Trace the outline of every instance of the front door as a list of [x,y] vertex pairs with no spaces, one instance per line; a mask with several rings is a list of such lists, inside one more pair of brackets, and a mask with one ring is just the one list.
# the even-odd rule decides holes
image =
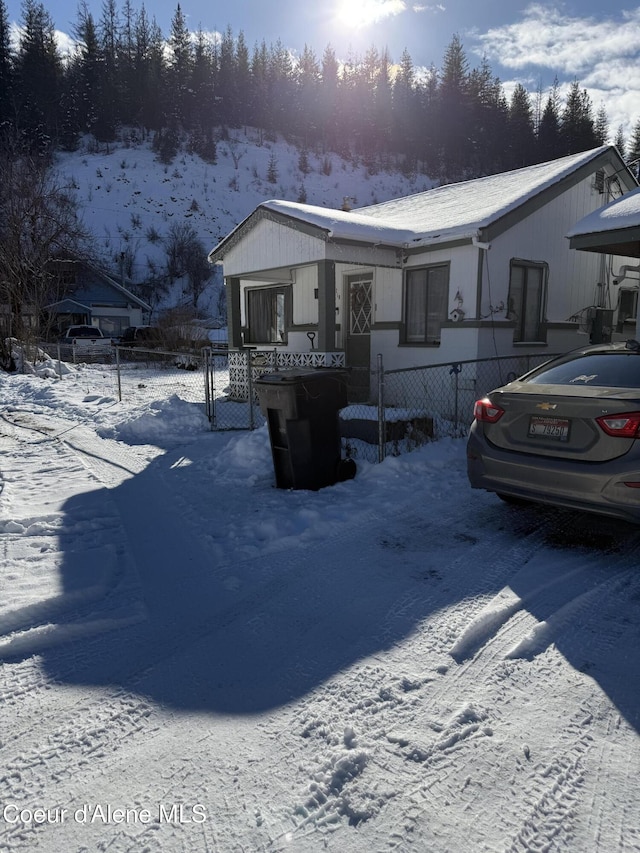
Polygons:
[[367,402],[370,397],[370,339],[372,312],[372,273],[359,274],[346,277],[346,293],[348,310],[346,334],[346,364],[349,369],[349,401],[354,402]]

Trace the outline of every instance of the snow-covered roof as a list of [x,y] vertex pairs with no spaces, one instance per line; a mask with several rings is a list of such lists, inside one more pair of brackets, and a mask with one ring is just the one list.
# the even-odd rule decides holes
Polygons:
[[607,253],[612,253],[635,257],[640,256],[640,188],[636,188],[586,216],[577,223],[566,235],[570,239],[572,248]]
[[[373,217],[356,210],[351,212],[292,202],[276,200],[269,200],[260,205],[259,209],[268,210],[322,229],[331,237],[395,246],[410,242],[417,238],[418,233],[414,227],[403,225],[394,225],[382,220],[372,221]],[[370,210],[374,208],[363,208],[363,210]]]
[[234,244],[246,231],[253,216],[268,214],[284,217],[323,230],[329,238],[409,248],[480,237],[481,231],[511,213],[582,168],[608,153],[612,153],[623,164],[613,146],[602,146],[585,152],[499,174],[435,188],[419,193],[347,212],[288,201],[272,200],[264,202],[210,253],[210,261],[221,260],[227,247]]

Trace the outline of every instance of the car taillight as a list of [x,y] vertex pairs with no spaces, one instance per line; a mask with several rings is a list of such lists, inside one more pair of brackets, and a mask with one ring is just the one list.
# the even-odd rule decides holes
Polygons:
[[635,438],[640,437],[640,412],[632,412],[613,415],[607,415],[596,418],[596,421],[606,434],[612,436],[626,438]]
[[478,421],[493,423],[497,422],[501,418],[505,411],[500,407],[492,403],[488,398],[484,398],[484,399],[476,401],[474,408],[474,418]]

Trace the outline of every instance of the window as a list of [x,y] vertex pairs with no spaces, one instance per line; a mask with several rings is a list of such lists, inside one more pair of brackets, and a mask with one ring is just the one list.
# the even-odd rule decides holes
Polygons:
[[625,321],[630,324],[636,320],[637,316],[638,290],[632,290],[622,289],[619,291],[618,306],[618,331],[623,332]]
[[287,329],[291,322],[290,295],[290,288],[285,286],[279,286],[247,290],[247,341],[251,343],[287,343]]
[[439,344],[441,325],[447,318],[447,308],[449,284],[449,264],[406,271],[404,323],[406,343],[427,344]]
[[106,337],[118,337],[122,335],[124,331],[130,324],[130,320],[129,316],[100,316],[95,318],[99,325],[99,327]]
[[547,265],[530,263],[523,261],[512,261],[511,266],[509,289],[507,319],[515,321],[514,342],[536,342],[545,340],[542,324],[546,303],[546,291]]

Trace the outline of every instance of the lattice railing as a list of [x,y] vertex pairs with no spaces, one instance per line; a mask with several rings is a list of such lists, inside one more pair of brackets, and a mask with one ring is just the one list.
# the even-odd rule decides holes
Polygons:
[[252,382],[264,374],[275,370],[300,367],[307,368],[318,368],[323,367],[336,368],[345,367],[345,352],[322,352],[318,351],[296,352],[275,349],[271,350],[245,349],[236,351],[229,351],[228,355],[229,373],[229,396],[236,400],[247,400],[249,392],[248,373],[247,367],[250,363]]

